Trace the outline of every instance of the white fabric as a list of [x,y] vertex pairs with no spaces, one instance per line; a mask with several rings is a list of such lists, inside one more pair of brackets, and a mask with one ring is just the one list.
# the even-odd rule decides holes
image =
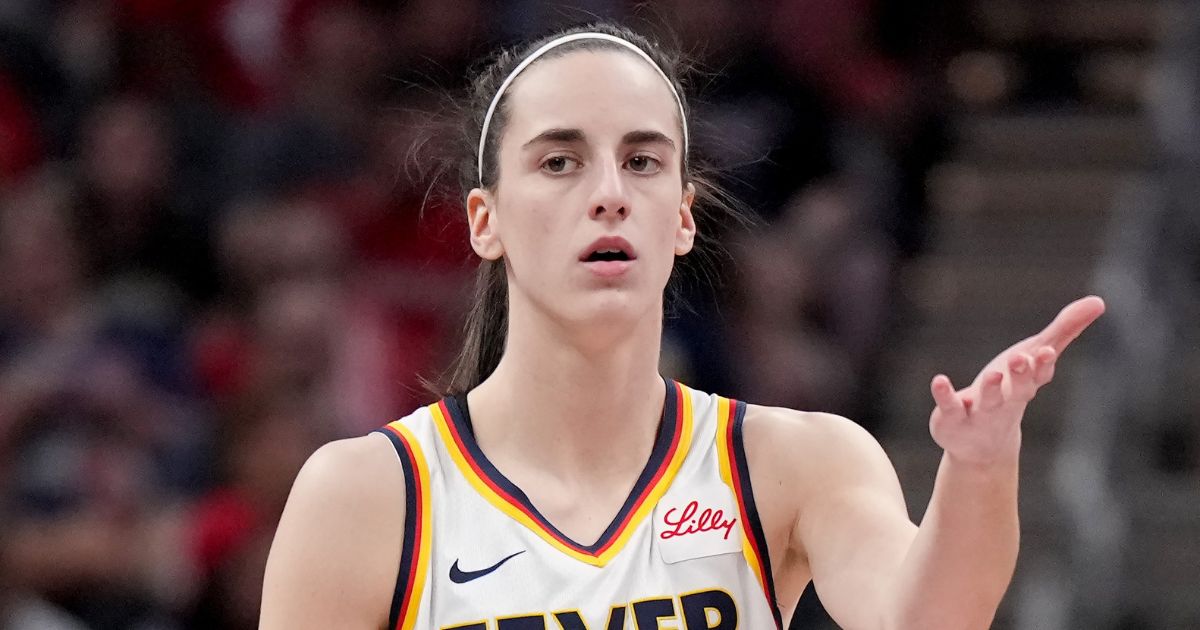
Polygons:
[[[533,620],[532,625],[496,621],[508,617],[543,615],[545,629],[557,630],[633,629],[646,627],[636,622],[634,606],[649,599],[669,600],[675,617],[663,617],[658,627],[685,630],[762,630],[776,627],[766,596],[741,549],[743,524],[703,534],[663,538],[667,523],[680,521],[680,511],[667,518],[670,509],[683,510],[692,500],[723,509],[726,521],[739,515],[735,496],[721,479],[716,441],[717,397],[685,388],[693,409],[693,430],[689,450],[674,479],[648,518],[637,525],[624,547],[601,568],[567,555],[489,502],[468,481],[451,457],[428,408],[422,408],[400,421],[411,430],[427,459],[431,481],[432,555],[414,629],[429,630],[470,627],[486,621],[486,629],[544,627]],[[736,604],[736,619],[718,619],[715,611],[706,611],[704,624],[685,624],[682,601],[687,595],[714,590],[729,594]],[[516,552],[521,552],[487,575],[461,584],[450,581],[449,574],[456,561],[461,570],[481,570]],[[625,623],[609,624],[613,609],[625,607],[614,614]]]

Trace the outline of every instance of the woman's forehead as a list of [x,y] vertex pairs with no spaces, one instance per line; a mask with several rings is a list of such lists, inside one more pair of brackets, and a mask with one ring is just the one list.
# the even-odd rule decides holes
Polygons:
[[506,105],[508,122],[505,137],[523,143],[548,128],[575,128],[609,132],[619,136],[635,129],[659,131],[681,145],[679,107],[670,87],[653,67],[633,54],[615,50],[578,50],[534,63],[510,87]]

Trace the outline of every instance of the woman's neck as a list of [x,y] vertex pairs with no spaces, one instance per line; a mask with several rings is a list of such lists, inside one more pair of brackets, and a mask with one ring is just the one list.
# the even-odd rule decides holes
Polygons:
[[470,394],[470,403],[478,441],[485,451],[536,453],[546,471],[567,477],[594,473],[620,475],[631,469],[638,471],[646,462],[661,416],[666,391],[658,371],[662,324],[661,314],[606,326],[606,330],[571,331],[535,317],[510,318],[506,350],[495,372]]

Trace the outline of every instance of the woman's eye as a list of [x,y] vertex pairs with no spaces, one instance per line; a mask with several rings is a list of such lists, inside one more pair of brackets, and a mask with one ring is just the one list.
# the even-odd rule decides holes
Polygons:
[[577,161],[565,156],[555,156],[547,159],[543,162],[541,168],[548,172],[556,174],[562,174],[575,169],[578,165]]
[[639,173],[648,174],[657,173],[661,168],[661,163],[654,158],[644,155],[638,155],[630,158],[627,163],[630,170]]

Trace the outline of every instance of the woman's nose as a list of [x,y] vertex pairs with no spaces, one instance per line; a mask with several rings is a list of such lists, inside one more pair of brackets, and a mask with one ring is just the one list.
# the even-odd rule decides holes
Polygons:
[[607,217],[624,218],[628,215],[630,202],[619,164],[612,160],[605,160],[597,170],[597,180],[592,200],[589,205],[590,209],[589,214],[592,219],[601,219]]

